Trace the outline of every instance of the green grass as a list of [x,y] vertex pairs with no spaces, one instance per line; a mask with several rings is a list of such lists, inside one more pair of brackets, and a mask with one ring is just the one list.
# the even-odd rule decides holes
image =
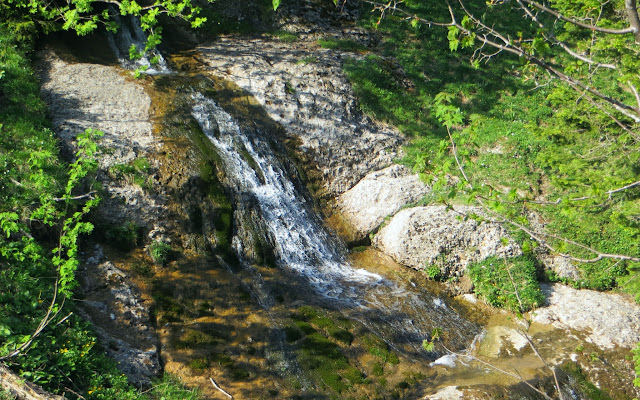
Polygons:
[[163,265],[169,260],[172,250],[170,245],[161,241],[153,241],[149,247],[149,253],[153,261],[158,265]]
[[368,50],[366,47],[352,40],[347,39],[325,38],[317,41],[318,45],[324,48],[346,51],[351,52],[360,52]]
[[526,255],[505,260],[494,257],[473,264],[468,267],[469,275],[475,287],[475,292],[481,296],[490,305],[509,309],[516,312],[524,312],[543,304],[544,297],[538,285],[536,265],[532,257]]
[[[564,86],[552,84],[536,88],[532,81],[522,80],[521,61],[503,53],[478,69],[469,64],[472,49],[449,50],[445,31],[421,26],[415,27],[389,16],[378,28],[384,39],[367,57],[346,62],[345,69],[365,113],[396,126],[411,139],[401,162],[420,174],[428,182],[439,173],[461,176],[453,159],[447,132],[435,117],[436,105],[434,99],[439,92],[447,92],[454,96],[453,105],[462,111],[464,122],[451,128],[459,151],[461,162],[474,187],[474,192],[497,201],[485,203],[506,217],[527,224],[528,209],[536,212],[549,224],[545,227],[549,232],[586,245],[605,253],[637,256],[640,252],[638,237],[640,225],[640,188],[634,188],[609,197],[603,193],[639,180],[640,146],[612,120],[600,113],[587,101],[579,101],[579,95]],[[640,279],[632,279],[640,270],[640,263],[603,260],[596,263],[578,265],[584,277],[573,285],[597,289],[621,288],[640,297]],[[444,184],[418,204],[467,203],[470,197],[465,184],[458,188]],[[439,3],[411,2],[404,6],[419,15],[447,15],[446,7]],[[590,196],[586,201],[561,203],[555,206],[537,206],[530,202],[511,205],[504,201],[523,199],[566,199]],[[594,254],[550,237],[548,243],[560,251],[591,259]],[[497,26],[512,30],[521,20],[507,15],[485,15]],[[620,91],[616,80],[608,82],[600,75],[598,84],[611,92]],[[365,18],[360,24],[366,27],[376,26],[377,17]],[[529,236],[513,232],[522,245],[529,240]]]

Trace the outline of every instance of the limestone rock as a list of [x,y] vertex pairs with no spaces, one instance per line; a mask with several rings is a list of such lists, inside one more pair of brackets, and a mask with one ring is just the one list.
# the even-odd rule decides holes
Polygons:
[[570,279],[578,282],[581,278],[581,274],[577,266],[568,259],[564,257],[547,254],[538,254],[537,257],[547,270],[548,269],[554,271],[558,277]]
[[324,195],[330,197],[344,192],[353,186],[370,171],[384,168],[392,163],[405,139],[395,128],[370,120],[359,111],[358,103],[342,67],[346,60],[358,55],[318,47],[315,41],[299,41],[288,43],[275,39],[261,38],[246,40],[222,37],[215,42],[198,48],[203,62],[207,65],[209,71],[233,82],[254,96],[271,118],[282,125],[290,135],[301,139],[301,149],[307,153],[320,172],[326,191]]
[[412,174],[405,166],[393,165],[382,170],[373,172],[367,175],[355,186],[337,198],[337,203],[339,208],[355,230],[358,236],[362,237],[377,229],[387,216],[393,215],[406,205],[419,199],[429,192],[428,187],[422,182],[416,174]]
[[51,52],[45,52],[43,56],[44,60],[41,64],[42,96],[49,108],[55,132],[65,142],[70,142],[79,134],[90,128],[102,131],[106,134],[99,144],[112,149],[111,154],[104,154],[99,160],[101,167],[105,168],[117,162],[121,163],[131,161],[142,148],[151,148],[155,145],[152,133],[152,125],[149,119],[150,98],[144,91],[142,87],[126,77],[122,71],[114,67],[93,64],[67,63]]
[[611,349],[617,346],[628,348],[635,346],[640,340],[640,306],[620,294],[599,292],[591,290],[579,290],[559,284],[546,285],[540,285],[547,298],[548,306],[535,310],[532,321],[549,324],[562,329],[573,329],[587,334],[587,340],[603,349]]
[[382,251],[391,256],[399,263],[415,268],[420,268],[434,264],[439,265],[442,274],[446,276],[461,276],[469,263],[482,260],[488,257],[505,255],[510,257],[522,254],[519,246],[509,239],[506,245],[502,243],[503,238],[509,238],[506,229],[498,223],[487,220],[479,221],[468,216],[483,214],[478,207],[456,206],[452,211],[443,206],[428,206],[405,209],[396,214],[386,226],[382,227],[372,243]]

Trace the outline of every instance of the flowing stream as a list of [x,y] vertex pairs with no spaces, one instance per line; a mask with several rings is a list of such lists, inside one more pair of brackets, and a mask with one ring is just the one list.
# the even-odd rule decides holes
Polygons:
[[[270,337],[269,344],[278,355],[273,357],[280,369],[301,380],[303,392],[315,384],[306,378],[294,349],[285,335],[285,324],[290,323],[290,311],[299,305],[291,304],[279,308],[278,295],[281,286],[295,293],[293,303],[311,304],[342,315],[350,320],[354,320],[381,339],[390,347],[424,370],[434,365],[463,366],[455,379],[464,383],[475,383],[488,372],[484,369],[466,369],[465,361],[437,352],[428,352],[422,348],[422,340],[429,339],[434,328],[444,331],[443,341],[449,349],[460,350],[469,349],[482,332],[482,327],[466,317],[467,310],[447,297],[442,297],[421,285],[368,270],[368,266],[354,267],[348,260],[348,252],[343,243],[326,229],[284,148],[281,134],[262,124],[260,119],[234,109],[233,102],[218,97],[208,78],[199,76],[201,84],[176,84],[187,98],[189,114],[182,117],[186,126],[192,117],[214,147],[220,166],[224,171],[222,181],[233,203],[233,232],[232,247],[239,261],[239,267],[227,266],[230,273],[236,274],[268,317]],[[128,49],[133,45],[140,51],[144,36],[135,22],[119,20],[120,33],[110,38],[111,47],[125,68],[146,68],[145,72],[169,81],[180,76],[171,72],[160,55],[156,54],[157,64],[152,65],[146,58],[133,62],[128,60]],[[256,239],[267,246],[276,268],[269,277],[253,260]],[[490,384],[500,383],[504,377],[500,375]],[[532,365],[529,359],[521,362]],[[448,384],[441,379],[440,385]]]
[[[421,348],[422,340],[427,339],[435,327],[455,332],[454,347],[466,347],[480,330],[476,325],[464,319],[444,300],[421,290],[388,280],[377,274],[351,266],[345,259],[345,248],[334,238],[330,236],[299,191],[279,159],[273,154],[271,144],[265,138],[269,135],[257,129],[241,129],[237,121],[212,99],[198,93],[193,96],[194,104],[192,114],[220,154],[229,180],[238,200],[237,213],[255,212],[267,231],[268,241],[273,244],[278,266],[303,279],[313,291],[316,297],[332,308],[339,308],[346,314],[359,320],[379,334],[392,346],[418,357],[426,354]],[[237,234],[233,243],[238,254],[242,256],[244,244]],[[268,300],[262,305],[269,308]]]

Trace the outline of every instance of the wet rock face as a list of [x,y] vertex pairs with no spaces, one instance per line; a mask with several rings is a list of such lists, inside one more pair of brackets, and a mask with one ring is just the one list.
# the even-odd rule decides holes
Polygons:
[[236,38],[221,38],[216,42],[199,48],[202,59],[209,71],[233,82],[253,95],[270,116],[284,127],[290,135],[300,139],[302,150],[308,153],[321,173],[325,186],[325,197],[332,197],[348,190],[369,172],[388,166],[397,156],[404,139],[397,130],[371,120],[359,112],[357,101],[342,69],[345,59],[359,55],[320,48],[314,42],[300,41],[289,43],[267,38],[240,40]]
[[485,220],[480,222],[472,218],[467,218],[473,214],[481,215],[481,209],[474,207],[456,207],[452,210],[447,210],[445,206],[430,206],[426,207],[417,207],[403,210],[394,216],[388,224],[381,228],[373,241],[374,245],[400,263],[415,268],[421,268],[434,264],[439,265],[443,276],[462,276],[468,264],[494,255],[511,257],[519,255],[522,251],[511,239],[505,246],[502,242],[503,238],[509,238],[505,228],[497,223]]
[[81,286],[78,295],[85,297],[80,304],[81,315],[92,324],[101,344],[105,347],[106,354],[117,362],[119,367],[132,383],[139,387],[149,387],[153,379],[159,375],[161,368],[157,345],[157,338],[151,322],[150,303],[142,298],[139,290],[131,284],[126,273],[104,258],[102,247],[96,244],[92,253],[86,255],[86,261],[78,271]]
[[535,311],[533,318],[535,322],[550,324],[561,329],[572,329],[586,333],[588,341],[603,349],[611,349],[617,346],[632,348],[640,341],[640,306],[621,295],[610,293],[603,293],[590,290],[579,290],[559,284],[540,285],[547,298],[547,305]]
[[337,198],[336,203],[346,219],[350,222],[359,239],[376,230],[388,216],[392,216],[404,206],[416,201],[428,193],[429,189],[419,178],[417,174],[412,174],[405,166],[393,165],[382,170],[373,172],[367,175],[352,188]]

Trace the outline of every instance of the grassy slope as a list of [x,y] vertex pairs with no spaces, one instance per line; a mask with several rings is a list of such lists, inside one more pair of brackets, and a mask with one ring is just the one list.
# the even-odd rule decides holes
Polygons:
[[[638,145],[586,101],[578,102],[576,94],[561,86],[550,85],[539,88],[519,77],[520,60],[506,55],[497,56],[479,69],[473,69],[469,62],[470,51],[449,52],[446,31],[421,27],[416,28],[389,18],[379,26],[386,39],[364,61],[352,61],[346,68],[364,111],[397,126],[412,139],[402,162],[428,178],[435,165],[451,162],[451,154],[447,151],[440,153],[441,143],[448,145],[446,132],[435,118],[434,97],[441,91],[455,95],[455,105],[460,107],[466,117],[463,126],[454,127],[471,155],[463,165],[474,184],[486,195],[500,193],[502,197],[555,200],[561,197],[567,198],[596,195],[638,180]],[[602,204],[603,198],[557,206],[526,206],[544,216],[550,231],[605,252],[638,255],[638,190],[629,190]],[[609,289],[618,286],[632,276],[638,265],[604,260],[597,263],[579,265],[585,278],[574,285],[599,289]],[[462,202],[466,200],[460,192],[455,199],[446,198],[451,188],[445,187],[422,201],[427,204],[445,201]],[[503,204],[498,207],[514,218],[523,217],[522,204],[512,207]],[[560,249],[582,257],[590,255],[578,248],[555,242]],[[623,288],[635,294],[640,292],[635,281]],[[529,240],[524,234],[516,234],[522,244]],[[416,7],[415,12],[426,12],[418,7],[438,7],[428,4]],[[371,27],[377,21],[373,18],[362,23]],[[506,15],[501,23],[508,23]],[[460,174],[452,168],[451,174]]]

